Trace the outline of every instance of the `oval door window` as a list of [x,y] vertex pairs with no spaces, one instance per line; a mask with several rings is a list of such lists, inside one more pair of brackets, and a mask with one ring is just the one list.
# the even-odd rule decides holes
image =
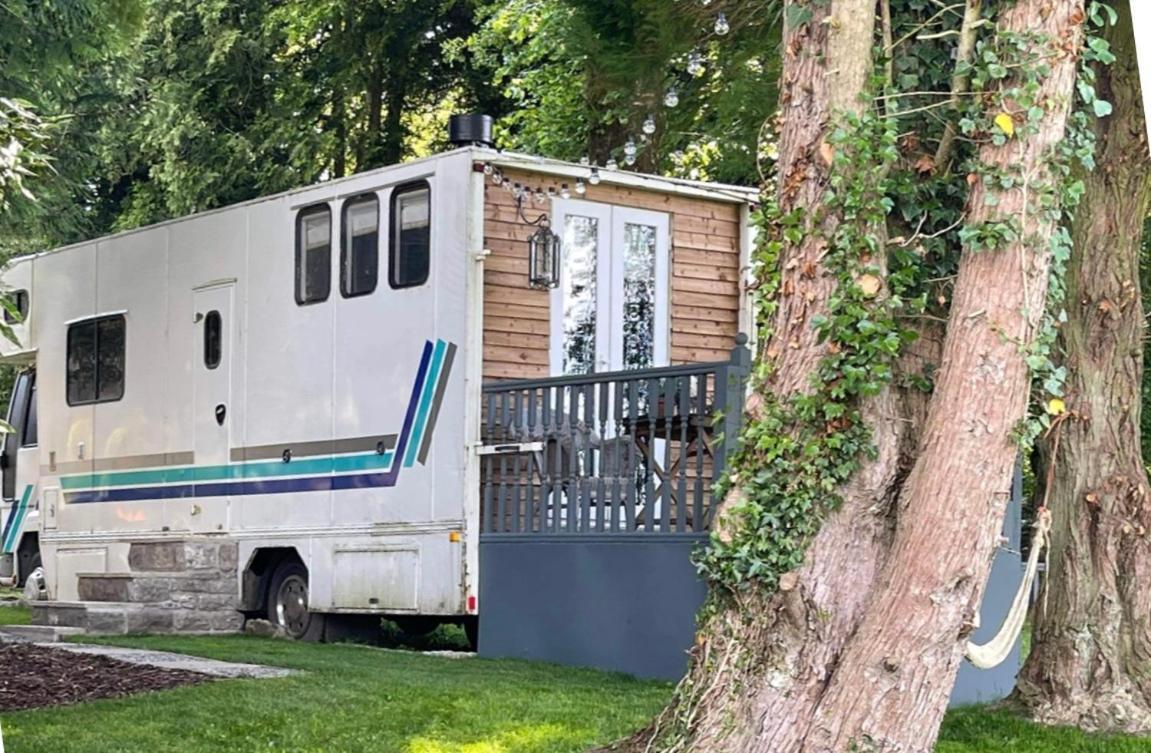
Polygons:
[[222,354],[222,320],[219,312],[214,310],[206,315],[204,321],[204,364],[209,369],[214,369],[220,365]]

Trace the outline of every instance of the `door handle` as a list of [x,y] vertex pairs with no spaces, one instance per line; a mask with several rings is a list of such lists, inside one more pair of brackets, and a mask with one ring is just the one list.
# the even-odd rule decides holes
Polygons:
[[225,404],[218,404],[215,408],[215,417],[218,425],[222,426],[225,421],[227,410]]

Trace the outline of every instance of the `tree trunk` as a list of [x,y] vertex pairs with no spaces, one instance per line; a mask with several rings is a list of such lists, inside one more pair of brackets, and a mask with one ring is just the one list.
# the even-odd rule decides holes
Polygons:
[[1041,722],[1094,729],[1148,732],[1151,727],[1151,560],[1151,504],[1148,481],[1141,454],[1140,425],[1144,325],[1139,280],[1139,264],[1144,222],[1151,205],[1151,174],[1129,5],[1116,3],[1122,19],[1105,33],[1118,62],[1097,66],[1097,94],[1113,104],[1113,115],[1098,120],[1097,170],[1083,176],[1086,190],[1071,227],[1075,246],[1068,272],[1068,322],[1060,329],[1068,372],[1067,401],[1069,410],[1057,448],[1049,443],[1043,458],[1054,465],[1048,501],[1054,519],[1047,590],[1033,612],[1033,648],[1018,681],[1016,697]]
[[822,694],[803,751],[929,751],[936,738],[989,570],[1004,516],[1018,449],[1008,436],[1026,413],[1031,379],[1023,356],[1041,324],[1051,263],[1051,239],[1055,230],[1050,213],[1036,211],[1043,191],[1059,188],[1047,162],[1054,146],[1063,138],[1074,85],[1083,14],[1082,0],[1022,0],[1002,11],[998,33],[1029,34],[1031,49],[1021,59],[1050,67],[1034,100],[1046,104],[1046,115],[1031,134],[1020,132],[1001,146],[985,143],[978,159],[993,172],[1027,176],[1020,186],[1001,191],[989,202],[990,181],[975,180],[968,201],[968,226],[981,227],[1014,219],[1020,227],[1019,240],[994,250],[966,247],[961,259],[941,365],[918,457],[902,491],[898,524],[888,562],[864,619]]
[[[877,451],[842,492],[843,505],[827,519],[808,549],[804,566],[779,594],[747,593],[721,605],[700,627],[688,674],[672,703],[652,726],[624,745],[634,751],[673,749],[706,752],[761,750],[782,753],[799,750],[823,683],[847,640],[857,626],[890,541],[889,513],[903,461],[915,446],[909,435],[916,422],[904,413],[907,404],[895,388],[865,402],[861,409],[872,430]],[[858,113],[871,69],[876,17],[874,0],[834,0],[828,3],[788,2],[812,10],[808,22],[784,30],[778,203],[783,212],[800,211],[809,223],[801,241],[785,244],[780,260],[781,286],[772,334],[760,355],[775,365],[770,380],[758,388],[762,394],[785,396],[807,391],[826,348],[816,337],[812,319],[826,312],[837,285],[835,275],[823,265],[828,241],[843,218],[823,209],[829,187],[830,166],[823,155],[826,135],[849,113]],[[754,413],[762,399],[753,394],[749,410]]]

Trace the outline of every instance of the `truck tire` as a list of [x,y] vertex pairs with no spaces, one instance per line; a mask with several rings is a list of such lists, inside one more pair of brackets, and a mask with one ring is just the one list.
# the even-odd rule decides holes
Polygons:
[[267,618],[270,623],[282,627],[288,637],[297,640],[314,642],[321,640],[324,634],[325,614],[309,611],[308,573],[307,568],[299,562],[289,561],[281,563],[276,569],[270,581],[267,602]]

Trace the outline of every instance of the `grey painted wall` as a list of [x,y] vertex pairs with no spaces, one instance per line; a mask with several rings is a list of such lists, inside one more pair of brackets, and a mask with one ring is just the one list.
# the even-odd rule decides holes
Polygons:
[[525,538],[496,536],[481,539],[479,653],[492,657],[513,657],[614,670],[649,678],[678,679],[687,667],[686,653],[693,641],[696,614],[707,593],[690,560],[691,551],[704,539],[700,537],[641,535],[632,536],[568,534]]
[[[492,535],[481,538],[479,651],[484,656],[520,658],[615,670],[643,677],[675,680],[683,675],[694,634],[694,618],[707,593],[690,560],[691,551],[706,539],[671,535],[533,535],[517,536]],[[981,612],[981,626],[974,638],[983,643],[997,632],[1011,604],[1022,577],[1020,557],[1020,498],[1018,487],[1005,524],[1006,545],[996,556]],[[964,661],[952,697],[952,705],[994,701],[1011,692],[1020,663],[1018,644],[1008,661],[994,670],[979,670]]]

